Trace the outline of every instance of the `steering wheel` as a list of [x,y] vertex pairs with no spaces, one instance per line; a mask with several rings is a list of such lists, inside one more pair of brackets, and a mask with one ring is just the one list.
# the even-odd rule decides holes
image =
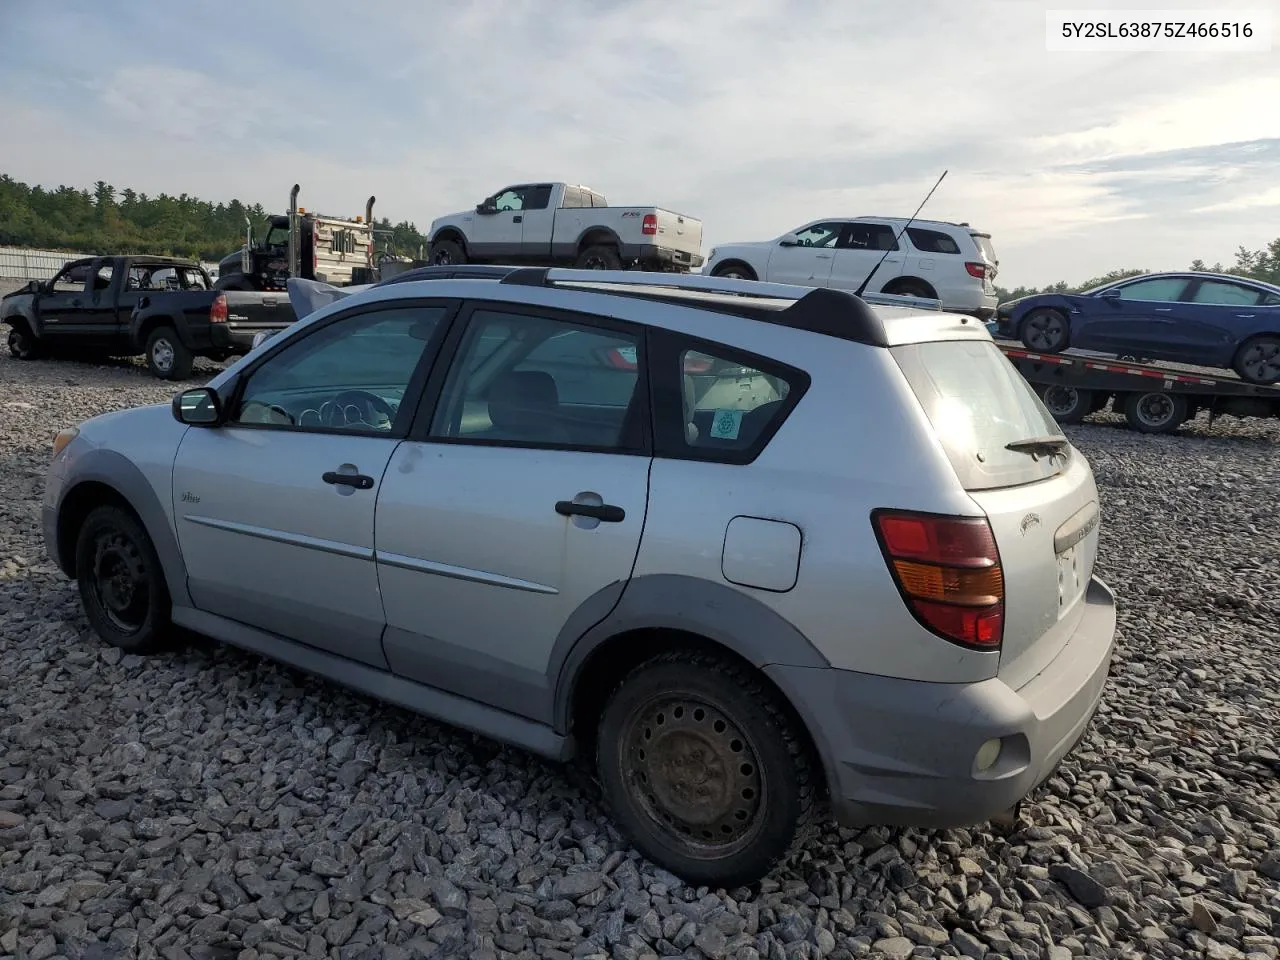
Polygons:
[[340,413],[344,424],[351,423],[346,414],[346,409],[354,405],[360,413],[360,421],[373,427],[373,421],[369,414],[375,411],[384,416],[389,424],[394,421],[396,412],[386,400],[368,391],[356,389],[349,389],[341,392],[332,398],[330,420]]

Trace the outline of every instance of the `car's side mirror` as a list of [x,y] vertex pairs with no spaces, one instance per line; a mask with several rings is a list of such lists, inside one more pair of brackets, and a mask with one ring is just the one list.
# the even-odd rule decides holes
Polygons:
[[1121,291],[1118,289],[1110,289],[1105,291],[1100,295],[1102,299],[1113,300],[1117,301],[1121,299]]
[[476,206],[476,212],[483,215],[496,214],[497,210],[495,205],[490,201],[486,200]]
[[779,246],[784,247],[796,247],[800,245],[798,240],[791,238],[785,238],[779,241]]
[[220,395],[209,386],[186,390],[174,396],[172,403],[172,412],[175,419],[183,424],[197,426],[217,426],[223,421],[223,410]]

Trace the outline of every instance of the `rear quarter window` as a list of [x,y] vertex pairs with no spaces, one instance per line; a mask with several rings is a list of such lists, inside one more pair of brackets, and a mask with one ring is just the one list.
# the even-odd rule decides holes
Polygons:
[[1063,437],[1061,429],[1033,390],[993,342],[981,340],[958,340],[910,344],[889,348],[924,411],[964,489],[974,491],[1021,485],[1048,479],[1060,473],[1067,461],[1062,457],[1035,456],[1006,448],[1012,442],[1047,436]]
[[950,236],[939,231],[909,227],[907,233],[911,243],[920,252],[936,254],[957,254],[961,252],[958,243]]

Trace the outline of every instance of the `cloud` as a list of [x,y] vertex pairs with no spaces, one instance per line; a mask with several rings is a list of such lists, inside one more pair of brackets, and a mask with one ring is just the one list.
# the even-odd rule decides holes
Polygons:
[[178,17],[157,0],[139,0],[115,11],[79,0],[53,20],[32,0],[11,0],[5,16],[14,52],[0,66],[0,129],[7,131],[4,166],[13,176],[40,183],[109,181],[120,186],[284,206],[289,185],[302,183],[304,201],[325,209],[358,211],[373,192],[379,214],[419,223],[468,206],[503,184],[539,178],[586,182],[617,203],[658,203],[704,219],[704,244],[769,237],[821,215],[909,214],[944,168],[950,173],[922,216],[969,221],[993,233],[1004,283],[1040,283],[1096,275],[1140,256],[1151,268],[1224,258],[1238,245],[1261,246],[1276,232],[1253,198],[1268,196],[1280,143],[1280,112],[1262,108],[1280,99],[1280,64],[1268,55],[1076,54],[1045,51],[1043,7],[1022,2],[922,0],[912,5],[816,4],[802,0],[686,0],[677,7],[655,0],[476,0],[445,11],[383,0],[369,3],[355,22],[338,0],[259,4],[253,27],[228,39],[225,3],[192,0]]

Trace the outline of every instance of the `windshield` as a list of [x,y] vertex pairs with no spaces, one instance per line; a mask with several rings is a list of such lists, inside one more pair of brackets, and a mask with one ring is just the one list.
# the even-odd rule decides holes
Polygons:
[[273,225],[272,221],[268,221],[263,234],[265,245],[269,247],[283,247],[288,245],[289,239],[289,233],[287,225]]
[[993,343],[982,339],[909,344],[890,349],[920,403],[965,490],[976,491],[1030,483],[1056,476],[1065,465],[1065,457],[1007,449],[1010,443],[1045,437],[1063,437],[1061,429],[1031,387]]

